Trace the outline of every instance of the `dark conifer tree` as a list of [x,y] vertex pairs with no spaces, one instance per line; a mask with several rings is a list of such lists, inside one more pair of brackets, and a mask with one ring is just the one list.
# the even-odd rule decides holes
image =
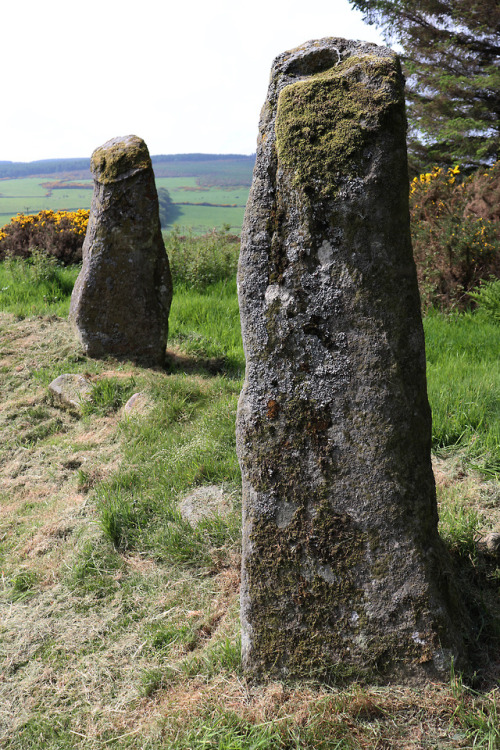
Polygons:
[[413,169],[421,169],[432,164],[450,165],[457,162],[471,168],[490,163],[499,158],[500,80],[499,62],[500,46],[500,0],[350,0],[353,7],[363,12],[364,20],[381,28],[387,42],[401,44],[404,70],[407,80],[410,155]]

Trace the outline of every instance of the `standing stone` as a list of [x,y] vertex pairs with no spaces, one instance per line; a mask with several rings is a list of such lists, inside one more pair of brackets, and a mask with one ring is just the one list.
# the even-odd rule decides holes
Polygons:
[[70,316],[86,355],[98,358],[108,355],[156,364],[163,364],[168,332],[168,318],[172,296],[172,280],[160,226],[157,194],[151,161],[146,143],[135,135],[110,140],[93,152],[91,159],[91,170],[94,176],[94,190],[88,226],[83,248],[83,264],[72,294]]
[[302,677],[332,680],[363,677],[386,681],[402,678],[416,680],[445,673],[452,659],[462,655],[462,639],[455,616],[458,605],[449,580],[446,554],[438,536],[435,488],[430,458],[431,416],[426,393],[424,342],[415,269],[410,242],[403,82],[397,57],[391,50],[370,44],[330,38],[307,43],[275,58],[268,94],[261,116],[256,165],[244,222],[238,280],[246,372],[237,415],[237,449],[243,477],[242,653],[245,671],[256,679]]

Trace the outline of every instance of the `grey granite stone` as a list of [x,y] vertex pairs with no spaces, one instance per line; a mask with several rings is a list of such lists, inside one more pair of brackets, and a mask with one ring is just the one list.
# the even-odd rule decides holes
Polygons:
[[110,140],[92,153],[91,168],[94,178],[94,191],[87,232],[83,247],[83,264],[72,294],[70,316],[85,353],[96,358],[110,356],[155,364],[163,364],[168,332],[168,319],[172,295],[172,280],[160,226],[157,192],[149,153],[145,142],[134,135]]
[[244,669],[254,679],[318,678],[330,681],[360,679],[420,681],[446,675],[451,659],[465,664],[460,605],[448,567],[448,558],[438,535],[435,487],[430,458],[431,418],[426,389],[424,341],[415,268],[410,241],[403,81],[397,56],[391,50],[371,44],[331,38],[310,42],[275,58],[267,98],[261,113],[256,164],[244,221],[238,280],[246,372],[237,415],[237,449],[243,477],[242,647]]

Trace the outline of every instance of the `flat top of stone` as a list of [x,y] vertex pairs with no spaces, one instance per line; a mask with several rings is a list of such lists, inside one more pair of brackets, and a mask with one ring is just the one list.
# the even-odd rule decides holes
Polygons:
[[121,137],[116,137],[108,141],[94,151],[92,155],[90,167],[95,179],[99,182],[104,184],[123,180],[140,171],[151,167],[151,161],[146,142],[134,134]]
[[272,65],[271,80],[277,75],[285,74],[289,76],[310,76],[326,70],[337,65],[352,56],[367,55],[395,58],[397,54],[390,48],[363,41],[332,37],[328,37],[320,39],[308,41],[297,47],[282,53],[275,58]]

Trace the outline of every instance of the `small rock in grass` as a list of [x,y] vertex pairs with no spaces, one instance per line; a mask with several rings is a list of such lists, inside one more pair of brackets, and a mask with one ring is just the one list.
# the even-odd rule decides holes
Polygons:
[[150,405],[149,401],[146,395],[142,392],[137,392],[132,395],[123,408],[123,413],[127,416],[144,414]]
[[63,405],[79,409],[83,403],[90,400],[92,389],[92,384],[84,376],[76,374],[62,374],[49,384],[49,390],[54,397]]
[[480,537],[477,543],[478,549],[484,552],[488,553],[492,555],[500,555],[500,533],[496,532],[492,532]]
[[206,518],[221,516],[225,517],[231,512],[232,506],[228,499],[224,494],[221,488],[215,485],[208,485],[198,488],[184,498],[181,502],[179,508],[182,518],[192,526],[196,526],[201,521]]

